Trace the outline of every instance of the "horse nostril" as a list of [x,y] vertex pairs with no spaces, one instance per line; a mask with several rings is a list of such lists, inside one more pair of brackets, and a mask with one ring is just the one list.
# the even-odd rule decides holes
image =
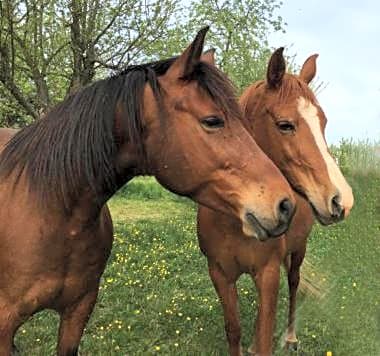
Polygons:
[[284,222],[289,222],[293,215],[295,208],[295,207],[291,201],[289,199],[285,198],[279,203],[278,210],[280,220],[281,220]]
[[277,208],[278,216],[278,222],[277,226],[273,229],[269,231],[269,235],[272,237],[277,237],[281,235],[287,231],[289,227],[290,223],[295,211],[295,206],[288,198],[281,200]]
[[334,196],[331,201],[332,211],[332,217],[336,218],[340,218],[344,213],[344,209],[340,203],[341,202],[341,198],[339,194],[338,194]]

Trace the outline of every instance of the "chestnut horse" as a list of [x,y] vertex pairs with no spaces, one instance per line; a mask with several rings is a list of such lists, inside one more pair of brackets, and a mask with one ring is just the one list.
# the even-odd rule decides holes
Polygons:
[[[111,249],[113,232],[111,216],[105,203],[117,190],[134,176],[152,174],[167,188],[175,193],[187,196],[204,205],[235,217],[247,235],[268,238],[286,231],[294,210],[294,197],[290,187],[278,169],[259,148],[244,127],[239,106],[229,81],[217,68],[201,59],[206,28],[199,32],[192,44],[177,58],[154,63],[131,67],[118,75],[95,83],[68,98],[40,120],[14,134],[13,130],[2,130],[1,143],[6,144],[0,155],[0,317],[0,356],[10,356],[14,335],[20,325],[34,313],[47,308],[60,313],[60,324],[57,350],[59,355],[76,355],[82,333],[96,301],[100,279]],[[267,194],[259,193],[264,188]]]
[[240,337],[241,333],[238,312],[236,281],[243,272],[251,275],[257,287],[259,296],[259,305],[254,342],[250,349],[251,353],[262,356],[272,355],[272,347],[281,263],[285,263],[287,271],[290,296],[289,319],[286,340],[290,345],[297,342],[295,331],[295,307],[300,268],[305,254],[307,237],[311,230],[314,221],[313,213],[321,223],[325,225],[337,222],[347,216],[353,204],[352,192],[328,150],[324,136],[326,118],[308,84],[316,74],[316,54],[307,59],[303,66],[299,76],[285,73],[285,62],[280,47],[271,57],[267,71],[267,80],[256,83],[245,90],[240,101],[243,111],[250,124],[249,131],[263,150],[280,169],[295,191],[297,198],[297,210],[288,231],[280,238],[262,242],[252,239],[247,239],[241,232],[238,220],[202,206],[198,210],[198,236],[201,250],[207,256],[210,276],[220,299],[223,309],[230,355],[241,355]]

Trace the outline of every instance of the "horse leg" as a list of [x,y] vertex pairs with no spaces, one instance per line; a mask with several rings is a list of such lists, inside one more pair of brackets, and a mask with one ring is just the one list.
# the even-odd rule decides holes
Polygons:
[[240,321],[239,318],[237,289],[235,284],[236,280],[229,280],[225,274],[217,264],[209,264],[209,274],[219,298],[223,308],[226,334],[229,346],[229,352],[231,356],[241,356],[242,352],[240,343],[241,335]]
[[11,356],[13,351],[12,352],[13,346],[13,338],[14,332],[12,332],[8,326],[2,326],[4,325],[0,326],[1,329],[0,334],[0,356]]
[[98,288],[88,293],[80,300],[76,304],[66,307],[60,314],[60,318],[59,337],[57,350],[58,356],[74,356],[78,355],[78,350],[81,337],[86,324],[91,314],[96,302],[98,292]]
[[6,356],[17,355],[17,350],[15,346],[13,341],[16,331],[22,322],[16,315],[8,311],[4,311],[12,308],[1,308],[0,323],[0,356]]
[[280,263],[272,263],[259,270],[255,276],[253,276],[259,296],[259,308],[257,318],[255,322],[255,332],[254,341],[248,351],[253,355],[268,356],[272,356],[272,347],[277,305],[280,276]]
[[285,265],[288,273],[289,302],[288,323],[285,340],[287,348],[291,350],[297,350],[298,344],[298,340],[296,334],[295,326],[296,316],[296,302],[297,292],[299,284],[300,278],[300,268],[302,264],[305,254],[305,248],[301,251],[293,252],[288,258],[290,257],[290,264],[289,262]]

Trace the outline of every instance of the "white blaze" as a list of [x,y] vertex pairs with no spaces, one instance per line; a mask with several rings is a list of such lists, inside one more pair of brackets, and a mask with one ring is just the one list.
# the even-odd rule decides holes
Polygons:
[[346,214],[348,214],[353,205],[353,196],[351,187],[349,186],[336,163],[328,151],[327,145],[322,132],[318,115],[318,111],[315,105],[314,105],[303,97],[298,97],[298,110],[300,114],[304,119],[310,129],[316,144],[326,165],[329,177],[331,182],[339,191],[341,195],[341,203],[345,210]]

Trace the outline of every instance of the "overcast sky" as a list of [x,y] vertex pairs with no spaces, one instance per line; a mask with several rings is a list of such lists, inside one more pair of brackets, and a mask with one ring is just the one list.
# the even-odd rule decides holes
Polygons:
[[316,0],[285,0],[283,6],[278,12],[288,24],[285,34],[274,33],[270,35],[269,42],[272,47],[286,46],[288,56],[296,53],[296,63],[301,65],[308,56],[314,53],[319,53],[317,74],[320,80],[329,84],[319,95],[318,99],[328,118],[327,135],[327,143],[337,143],[343,137],[347,138],[380,140],[380,0],[340,0],[336,1]]

